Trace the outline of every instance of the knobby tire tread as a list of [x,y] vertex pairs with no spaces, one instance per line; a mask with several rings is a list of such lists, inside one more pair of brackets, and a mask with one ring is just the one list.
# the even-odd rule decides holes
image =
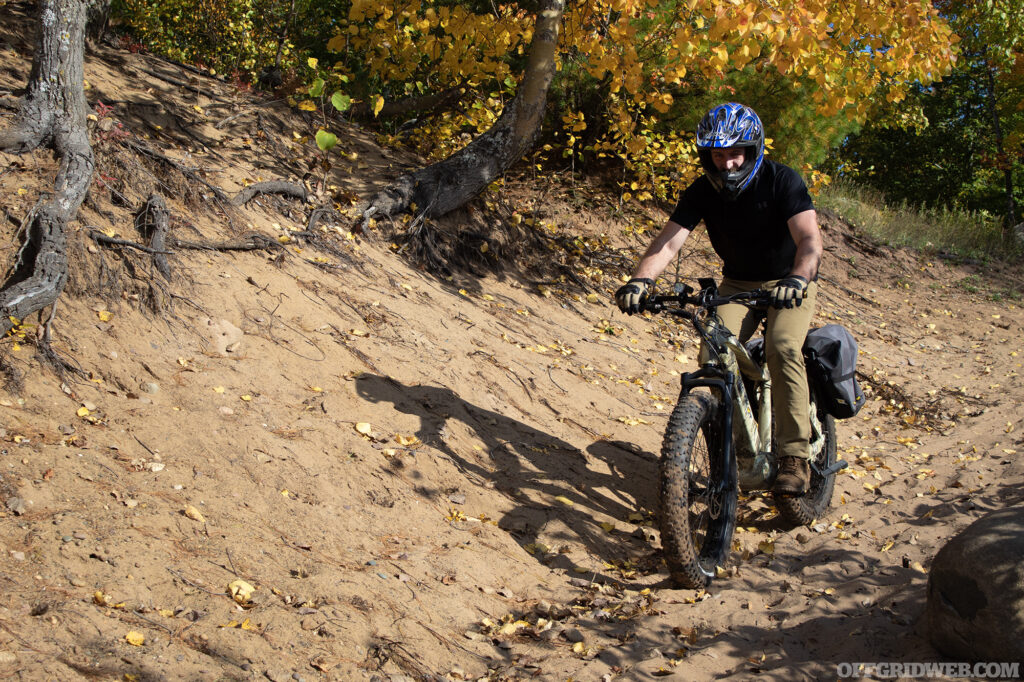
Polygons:
[[[808,525],[825,515],[830,505],[834,489],[835,473],[824,478],[812,469],[808,492],[801,496],[784,496],[776,497],[775,501],[781,515],[786,521],[795,526]],[[826,441],[815,462],[819,470],[823,470],[835,463],[837,456],[836,430],[834,417],[818,407],[818,416]]]
[[718,398],[706,393],[693,393],[681,398],[669,419],[663,442],[660,466],[660,490],[658,515],[664,556],[674,582],[683,588],[702,589],[714,578],[716,567],[723,564],[730,549],[735,520],[737,493],[735,486],[719,500],[717,517],[709,513],[703,539],[696,538],[690,508],[697,503],[691,496],[691,469],[695,455],[707,460],[705,464],[710,474],[707,481],[697,480],[697,486],[704,486],[724,474],[718,419],[720,406]]

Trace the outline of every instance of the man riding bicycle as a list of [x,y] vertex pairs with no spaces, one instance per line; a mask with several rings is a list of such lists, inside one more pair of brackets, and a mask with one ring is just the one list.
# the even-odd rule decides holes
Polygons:
[[726,295],[760,288],[772,291],[772,307],[765,312],[737,304],[722,305],[717,312],[726,326],[744,342],[754,334],[761,320],[765,318],[765,352],[771,380],[780,469],[772,491],[781,495],[803,495],[808,487],[810,448],[809,393],[802,348],[814,311],[822,241],[814,207],[805,183],[795,170],[764,157],[764,133],[761,121],[752,108],[728,102],[712,108],[698,124],[696,142],[704,174],[682,192],[670,219],[648,248],[627,284],[619,288],[614,297],[621,311],[632,314],[640,311],[658,276],[673,259],[695,227],[703,220],[712,245],[723,263],[720,293]]

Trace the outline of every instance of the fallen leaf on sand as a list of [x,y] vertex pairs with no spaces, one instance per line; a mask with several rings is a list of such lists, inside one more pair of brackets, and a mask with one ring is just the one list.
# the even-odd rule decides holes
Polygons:
[[253,593],[256,588],[244,580],[238,579],[229,584],[229,590],[232,597],[236,602],[243,605],[249,602]]
[[184,515],[189,518],[200,523],[206,523],[205,519],[201,512],[195,507],[189,504],[184,510]]
[[134,646],[142,646],[145,642],[145,638],[143,634],[135,631],[129,631],[125,636],[125,641]]

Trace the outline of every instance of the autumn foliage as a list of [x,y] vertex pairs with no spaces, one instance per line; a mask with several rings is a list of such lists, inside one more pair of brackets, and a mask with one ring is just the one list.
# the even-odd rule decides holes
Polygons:
[[[805,0],[574,0],[566,6],[559,57],[544,139],[536,160],[573,165],[573,169],[619,168],[623,199],[669,197],[697,171],[691,132],[698,117],[713,102],[731,99],[748,102],[762,114],[772,138],[772,153],[791,164],[804,165],[819,161],[829,146],[867,117],[879,103],[899,101],[913,82],[928,83],[950,71],[957,38],[929,2]],[[323,85],[293,93],[295,103],[332,113],[331,98],[339,93],[379,114],[385,104],[459,88],[456,105],[419,116],[391,141],[411,144],[434,159],[445,157],[492,124],[513,93],[535,23],[530,4],[404,0],[354,0],[330,5],[330,23],[322,22],[326,6],[298,3],[292,25],[306,28],[288,33],[289,65],[304,83]],[[281,26],[256,26],[267,17],[284,17],[280,6],[267,0],[204,0],[231,8],[252,24],[253,32],[245,40],[232,33],[233,21],[219,22],[248,57],[237,66],[257,71],[276,45]],[[123,0],[131,15],[156,16],[155,5],[171,5],[181,0]],[[383,121],[383,133],[395,133],[406,120]],[[245,41],[275,41],[264,49]],[[310,34],[324,41],[311,45]]]

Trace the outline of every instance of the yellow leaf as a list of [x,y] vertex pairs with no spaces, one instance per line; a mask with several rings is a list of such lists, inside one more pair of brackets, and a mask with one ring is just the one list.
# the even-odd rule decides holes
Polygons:
[[564,505],[569,506],[573,506],[574,502],[568,498],[564,496],[556,496],[554,499]]
[[84,417],[90,414],[90,410],[87,408],[83,406],[78,409],[76,413],[78,417]]
[[165,609],[157,609],[158,613],[162,616],[168,618],[174,617],[175,614],[173,610]]
[[184,515],[189,518],[200,523],[206,523],[205,519],[200,511],[195,507],[191,505],[187,505],[184,511]]
[[354,427],[357,432],[364,435],[370,435],[372,428],[370,424],[366,422],[359,422],[361,423],[356,423]]
[[310,100],[305,100],[299,103],[298,108],[303,111],[307,111],[311,112],[316,110],[316,105]]
[[886,552],[890,550],[894,545],[895,544],[893,540],[891,540],[886,543],[880,549],[881,552]]
[[252,401],[252,396],[247,394],[240,396],[240,398],[243,401],[248,402]]
[[239,579],[229,583],[229,590],[232,597],[238,604],[245,604],[249,602],[253,593],[256,588],[243,580]]
[[591,293],[586,296],[587,303],[596,304],[600,302],[600,299],[596,293]]
[[314,57],[311,57],[307,59],[307,63],[310,68],[315,69],[317,68],[318,63],[318,59]]
[[93,599],[94,603],[101,606],[110,606],[110,597],[98,589],[95,593],[94,591]]
[[213,388],[214,393],[222,394],[225,392],[225,388],[222,386],[218,386]]
[[373,111],[374,117],[377,117],[382,109],[385,101],[383,97],[377,94],[373,106]]
[[134,646],[142,646],[145,642],[145,638],[143,634],[135,631],[129,631],[125,636],[125,641]]
[[113,313],[105,310],[97,311],[98,318],[103,322],[107,322],[113,318]]
[[582,642],[576,642],[571,649],[575,653],[581,653],[585,651],[585,644]]
[[601,522],[600,525],[605,532],[612,533],[615,529],[615,524],[608,522]]
[[773,540],[764,540],[758,543],[758,549],[764,554],[769,555],[773,555],[775,550],[775,544]]
[[410,446],[420,443],[419,439],[415,436],[408,436],[396,434],[394,439],[401,445],[406,446]]

